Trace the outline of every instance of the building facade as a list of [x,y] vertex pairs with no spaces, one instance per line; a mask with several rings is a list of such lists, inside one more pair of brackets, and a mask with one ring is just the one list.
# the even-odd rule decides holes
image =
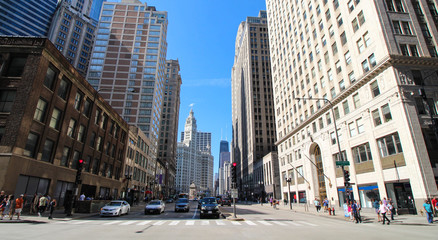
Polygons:
[[160,129],[159,137],[158,158],[160,165],[165,167],[164,184],[165,195],[174,194],[175,190],[176,164],[176,153],[178,137],[178,126],[180,103],[180,91],[182,82],[180,73],[180,68],[178,60],[166,60],[166,78],[164,86],[164,93],[162,111]]
[[229,183],[229,179],[224,179],[229,177],[229,169],[225,168],[225,164],[230,163],[230,157],[231,155],[229,151],[229,142],[225,140],[221,140],[220,143],[219,163],[218,174],[218,189],[217,193],[220,195],[223,195],[227,193],[230,189],[227,184],[228,181]]
[[137,0],[123,0],[119,2],[104,2],[102,8],[96,39],[87,76],[87,79],[123,118],[130,124],[137,125],[151,141],[152,151],[157,155],[158,137],[163,103],[167,45],[166,37],[167,33],[167,12],[157,10],[152,6],[148,6]]
[[0,1],[0,35],[17,36],[30,36],[47,37],[52,20],[58,5],[58,0],[48,0],[44,1],[34,0],[17,0],[13,1]]
[[128,125],[72,66],[47,38],[1,37],[0,42],[0,100],[1,104],[0,131],[1,135],[0,146],[0,187],[8,194],[26,194],[31,199],[34,194],[48,194],[58,200],[58,204],[63,205],[65,198],[72,195],[79,160],[84,159],[84,164],[79,192],[94,198],[119,198],[121,191],[121,184],[127,141]]
[[339,160],[348,161],[349,165],[342,167],[350,173],[354,199],[359,200],[363,208],[372,208],[371,199],[392,198],[399,213],[405,212],[414,213],[422,208],[423,200],[437,195],[437,127],[436,114],[437,88],[434,84],[438,79],[436,68],[438,63],[436,48],[438,34],[436,1],[416,0],[352,1],[308,1],[294,2],[267,0],[272,72],[277,130],[277,143],[283,193],[287,193],[285,178],[295,178],[292,187],[292,199],[296,199],[301,203],[310,203],[315,198],[329,198],[331,206],[341,206],[345,200],[344,172],[335,162]]
[[232,118],[233,134],[231,155],[232,161],[237,163],[237,173],[239,193],[245,198],[256,197],[259,193],[255,192],[258,188],[256,183],[263,180],[262,160],[265,155],[276,150],[275,142],[276,141],[273,97],[271,79],[271,70],[269,44],[266,11],[260,11],[259,17],[247,17],[246,21],[242,22],[239,26],[236,38],[234,63],[232,70]]
[[59,5],[53,17],[48,35],[48,38],[54,43],[57,48],[78,71],[85,77],[89,66],[89,62],[94,41],[98,22],[90,17],[91,7],[92,1],[74,0],[72,1],[62,1]]
[[[200,146],[197,141],[201,138],[197,136],[198,134],[196,121],[193,110],[191,110],[189,115],[186,120],[184,132],[184,140],[178,143],[177,152],[177,163],[176,186],[177,192],[181,192],[188,193],[191,184],[194,183],[199,191],[204,192],[208,191],[213,192],[213,157],[210,151],[201,151],[203,145]],[[203,142],[210,141],[212,139],[203,141]],[[201,132],[204,136],[207,134]]]

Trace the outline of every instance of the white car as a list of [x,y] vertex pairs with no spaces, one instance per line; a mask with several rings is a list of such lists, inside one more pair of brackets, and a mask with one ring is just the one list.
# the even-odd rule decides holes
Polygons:
[[100,216],[120,216],[123,214],[129,214],[130,209],[130,205],[128,202],[121,200],[114,200],[102,207],[100,212]]
[[163,201],[159,200],[153,200],[150,202],[145,207],[145,214],[152,213],[156,213],[161,214],[165,209],[165,203]]

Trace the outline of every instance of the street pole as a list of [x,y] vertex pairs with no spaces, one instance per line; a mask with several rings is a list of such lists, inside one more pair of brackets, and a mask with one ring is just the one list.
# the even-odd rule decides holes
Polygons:
[[288,187],[288,199],[290,208],[292,211],[292,201],[291,197],[290,186],[291,178],[287,178],[286,180]]

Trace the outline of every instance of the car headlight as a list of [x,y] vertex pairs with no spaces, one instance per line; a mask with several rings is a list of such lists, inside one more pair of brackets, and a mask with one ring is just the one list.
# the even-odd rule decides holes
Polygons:
[[206,210],[206,207],[204,206],[201,207],[202,210]]
[[218,210],[220,208],[217,206],[215,206],[215,210]]

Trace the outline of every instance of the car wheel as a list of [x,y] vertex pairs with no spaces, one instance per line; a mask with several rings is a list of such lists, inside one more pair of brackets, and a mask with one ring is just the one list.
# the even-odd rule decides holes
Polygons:
[[120,209],[117,216],[120,217],[121,215],[121,211]]
[[127,216],[129,214],[130,210],[130,208],[128,208],[126,214]]

